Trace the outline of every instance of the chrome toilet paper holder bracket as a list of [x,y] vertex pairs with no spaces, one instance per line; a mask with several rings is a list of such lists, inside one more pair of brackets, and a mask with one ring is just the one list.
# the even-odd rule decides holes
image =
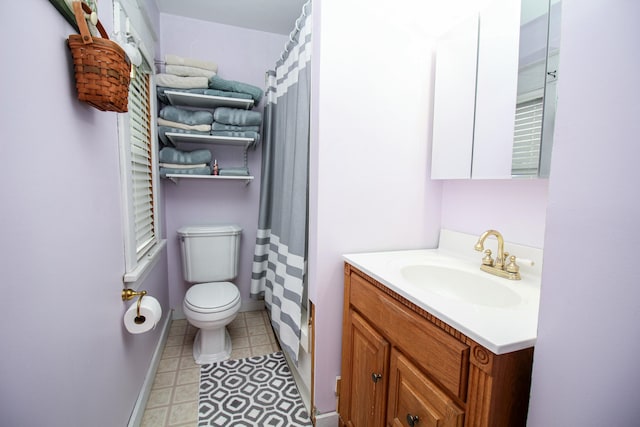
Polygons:
[[123,301],[127,301],[132,299],[138,295],[137,308],[137,315],[134,320],[135,324],[140,324],[144,323],[146,319],[145,316],[141,316],[140,312],[141,302],[143,297],[147,294],[146,290],[139,291],[135,291],[131,289],[123,289],[121,295]]

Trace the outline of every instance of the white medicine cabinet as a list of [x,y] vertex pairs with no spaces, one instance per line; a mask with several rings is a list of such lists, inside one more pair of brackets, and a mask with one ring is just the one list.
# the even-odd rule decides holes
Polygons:
[[555,109],[555,81],[557,77],[557,51],[551,56],[553,34],[549,32],[550,12],[550,0],[492,0],[481,9],[461,18],[438,40],[436,54],[433,135],[431,178],[436,179],[508,179],[520,177],[548,176],[550,149]]

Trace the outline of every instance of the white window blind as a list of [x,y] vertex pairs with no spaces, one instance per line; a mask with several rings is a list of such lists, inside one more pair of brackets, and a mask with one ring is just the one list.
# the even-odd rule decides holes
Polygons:
[[540,147],[542,130],[543,108],[543,98],[539,97],[534,99],[523,102],[517,104],[516,109],[512,163],[512,176],[537,176],[539,167]]
[[150,79],[149,74],[143,72],[138,68],[131,80],[129,96],[131,167],[134,225],[136,259],[140,260],[154,244],[156,239],[155,230],[154,199],[152,173],[153,169],[152,162],[150,99]]

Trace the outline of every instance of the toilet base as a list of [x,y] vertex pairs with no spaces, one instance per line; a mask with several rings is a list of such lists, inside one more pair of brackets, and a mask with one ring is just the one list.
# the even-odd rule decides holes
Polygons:
[[202,335],[202,330],[199,328],[194,339],[193,348],[193,356],[196,364],[202,365],[203,364],[209,364],[223,361],[229,359],[231,355],[232,346],[231,343],[231,339],[226,327],[223,327],[224,334],[223,338],[224,340],[224,344],[221,349],[222,350],[209,354],[203,354],[202,351],[203,346]]

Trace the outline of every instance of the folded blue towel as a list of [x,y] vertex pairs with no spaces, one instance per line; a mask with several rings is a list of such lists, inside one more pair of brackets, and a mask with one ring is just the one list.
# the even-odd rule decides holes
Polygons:
[[181,123],[188,125],[211,125],[213,122],[213,115],[210,111],[198,110],[194,111],[172,106],[166,106],[160,110],[159,115],[163,119]]
[[244,131],[260,132],[260,126],[244,126],[232,125],[216,122],[214,121],[212,124],[212,131],[229,131],[246,132]]
[[220,123],[232,125],[247,126],[257,126],[261,124],[262,120],[262,114],[258,111],[247,110],[224,107],[214,109],[214,120]]
[[170,104],[169,100],[165,92],[167,90],[178,92],[206,95],[223,97],[227,97],[239,99],[253,99],[251,95],[246,93],[230,92],[219,90],[200,88],[188,89],[184,89],[165,87],[157,86],[157,95],[159,100],[164,104]]
[[231,80],[227,80],[223,79],[216,75],[209,78],[209,88],[221,90],[226,91],[250,94],[253,99],[254,99],[258,104],[263,95],[263,91],[258,87],[245,83],[235,81]]
[[211,151],[207,149],[194,150],[190,152],[178,150],[178,149],[170,147],[163,147],[159,153],[159,162],[163,163],[182,164],[188,165],[195,164],[210,163],[212,158]]
[[161,167],[159,168],[160,176],[164,178],[168,174],[172,174],[195,175],[211,175],[211,166],[204,166],[206,167],[182,169],[178,168],[167,168]]
[[169,139],[166,135],[167,132],[176,133],[185,133],[194,134],[209,135],[211,132],[204,131],[200,131],[188,130],[166,126],[158,126],[157,129],[158,136],[161,142],[165,146],[175,146]]

